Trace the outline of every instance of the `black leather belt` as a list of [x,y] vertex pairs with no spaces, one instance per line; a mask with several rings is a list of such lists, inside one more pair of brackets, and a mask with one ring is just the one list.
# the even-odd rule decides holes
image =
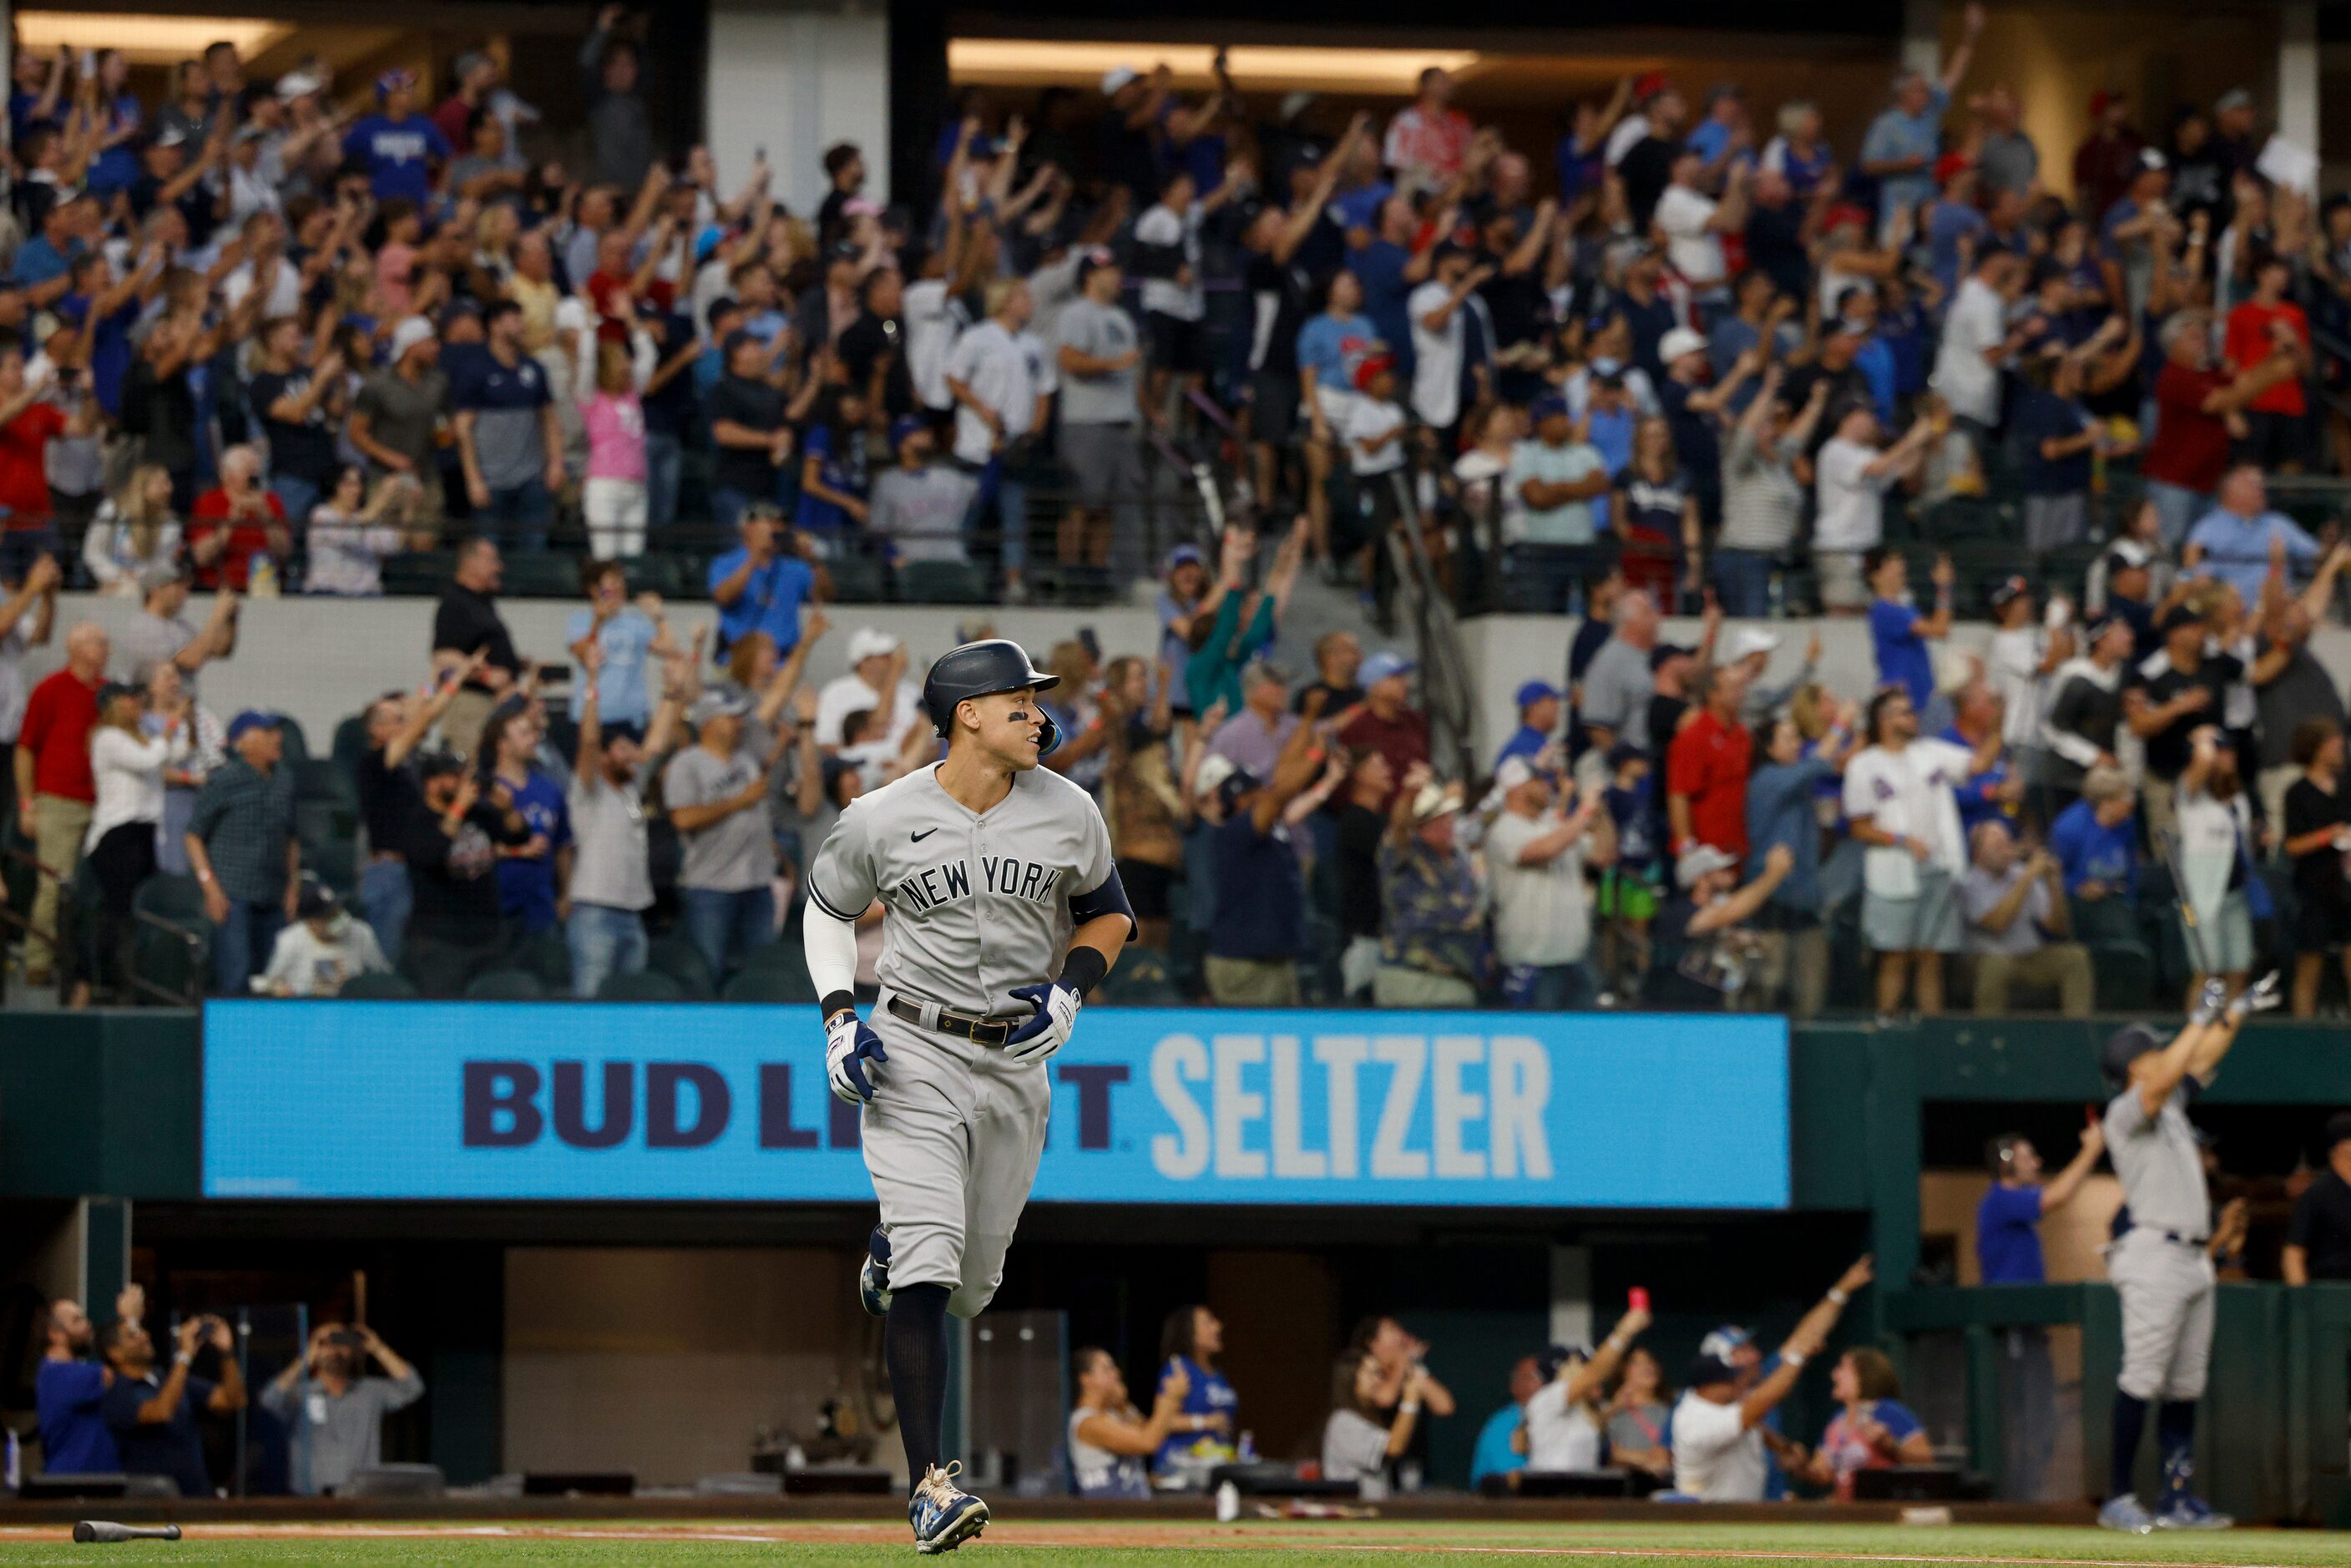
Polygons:
[[2164,1239],[2175,1245],[2198,1249],[2202,1249],[2210,1245],[2210,1237],[2202,1238],[2189,1237],[2175,1231],[2166,1231],[2162,1233]]
[[966,1039],[982,1047],[1002,1047],[1022,1020],[1018,1019],[986,1019],[959,1015],[943,1008],[938,1010],[935,1023],[926,1025],[921,1005],[894,994],[886,1004],[892,1015],[919,1027],[931,1027],[941,1032]]

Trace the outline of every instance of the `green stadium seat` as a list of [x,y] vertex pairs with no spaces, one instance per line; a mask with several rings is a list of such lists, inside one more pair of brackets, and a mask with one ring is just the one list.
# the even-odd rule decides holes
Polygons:
[[204,911],[201,884],[192,876],[160,873],[145,880],[134,893],[133,908],[135,914],[147,915],[183,929],[209,933],[211,924]]
[[486,971],[475,977],[465,988],[464,998],[470,1001],[535,1001],[546,999],[547,991],[536,976],[525,969],[499,968]]
[[366,716],[363,713],[347,716],[337,725],[331,739],[331,758],[341,768],[355,795],[357,785],[359,764],[367,748]]
[[580,566],[571,555],[549,552],[516,552],[504,555],[501,592],[516,598],[572,598],[580,593]]
[[717,994],[717,983],[705,956],[682,932],[673,932],[653,941],[649,948],[648,967],[674,980],[688,999],[708,999]]
[[723,999],[729,1003],[798,1004],[812,1003],[818,1000],[813,987],[804,976],[796,977],[781,970],[746,968],[732,978],[724,988]]
[[387,597],[437,597],[446,588],[454,572],[455,556],[454,550],[432,550],[405,553],[385,559],[379,576]]
[[981,570],[969,562],[951,560],[919,560],[904,563],[899,570],[898,580],[901,597],[909,602],[940,604],[980,604],[992,602],[994,596]]
[[835,602],[857,604],[883,602],[888,599],[886,570],[882,561],[867,556],[851,555],[827,560],[826,566],[832,583]]
[[607,977],[598,990],[598,999],[611,1001],[678,1001],[687,999],[683,989],[674,979],[655,970],[648,969],[635,974],[614,973]]
[[354,976],[346,980],[337,994],[342,999],[402,1000],[415,999],[421,995],[413,983],[396,972],[372,972]]
[[686,566],[679,556],[654,551],[623,562],[624,579],[631,593],[653,592],[667,600],[683,597],[688,591]]
[[2131,940],[2088,944],[2095,979],[2096,1007],[2103,1012],[2136,1012],[2152,1006],[2157,998],[2155,957],[2141,942]]
[[549,995],[570,995],[570,967],[569,948],[560,929],[549,929],[523,938],[512,957],[513,966],[532,974]]
[[347,807],[355,812],[358,808],[357,789],[351,776],[334,759],[307,758],[293,766],[297,787],[297,800],[322,801]]

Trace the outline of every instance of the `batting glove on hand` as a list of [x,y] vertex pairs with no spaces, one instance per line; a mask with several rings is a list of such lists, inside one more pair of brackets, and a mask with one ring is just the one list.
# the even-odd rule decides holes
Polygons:
[[2230,1005],[2227,981],[2217,976],[2207,979],[2199,994],[2197,1005],[2191,1014],[2190,1024],[2199,1026],[2208,1025],[2220,1019]]
[[1012,988],[1008,994],[1037,1008],[1035,1016],[1009,1035],[1006,1042],[1007,1055],[1017,1061],[1041,1060],[1061,1049],[1071,1039],[1082,1000],[1076,988],[1058,983],[1041,983]]
[[831,1091],[842,1101],[861,1104],[871,1103],[874,1092],[874,1077],[869,1073],[866,1063],[884,1063],[888,1060],[880,1037],[851,1009],[844,1009],[827,1020],[827,1075]]
[[2283,999],[2278,971],[2273,970],[2229,1004],[2228,1012],[2231,1020],[2240,1020],[2251,1014],[2272,1010],[2280,1005]]

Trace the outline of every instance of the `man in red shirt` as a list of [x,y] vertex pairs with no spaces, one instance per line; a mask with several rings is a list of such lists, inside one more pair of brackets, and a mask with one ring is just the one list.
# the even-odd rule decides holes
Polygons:
[[1414,664],[1395,653],[1383,652],[1365,659],[1358,674],[1365,692],[1364,700],[1341,718],[1335,733],[1339,742],[1352,748],[1367,747],[1381,754],[1388,761],[1392,780],[1386,797],[1378,805],[1380,811],[1388,810],[1415,764],[1427,763],[1430,756],[1426,718],[1408,706],[1408,678]]
[[241,444],[226,448],[220,459],[218,486],[197,498],[192,512],[188,538],[197,582],[209,590],[226,586],[240,592],[247,591],[251,569],[256,557],[267,557],[281,574],[293,549],[283,504],[262,483],[262,465],[256,448]]
[[2235,461],[2257,464],[2267,471],[2299,472],[2308,448],[2307,407],[2303,382],[2312,366],[2309,327],[2303,308],[2283,297],[2292,277],[2290,262],[2273,255],[2259,262],[2253,295],[2228,314],[2222,357],[2240,371],[2260,364],[2278,350],[2291,352],[2295,358],[2295,372],[2259,393],[2246,406],[2247,434],[2235,445]]
[[1738,717],[1748,683],[1742,665],[1718,666],[1710,674],[1705,704],[1673,737],[1667,757],[1667,796],[1675,857],[1699,842],[1713,845],[1744,861],[1748,852],[1745,804],[1751,755],[1751,737]]
[[13,759],[21,831],[32,841],[41,868],[26,948],[26,977],[29,984],[47,984],[52,976],[54,953],[40,934],[55,928],[59,891],[77,871],[95,804],[95,783],[90,762],[89,735],[98,719],[98,695],[110,652],[107,632],[94,622],[74,625],[66,638],[66,664],[35,687],[28,700]]
[[50,384],[28,380],[23,350],[11,339],[0,350],[0,580],[19,581],[28,571],[35,554],[57,552],[62,545],[52,517],[53,506],[45,466],[46,448],[51,440],[64,434],[88,434],[89,422],[95,417],[95,400],[86,400],[91,413],[71,419],[46,399]]
[[2211,498],[2230,461],[2229,417],[2248,408],[2258,397],[2302,374],[2302,361],[2295,346],[2273,340],[2262,352],[2231,369],[2213,366],[2210,356],[2210,318],[2197,310],[2182,310],[2168,319],[2161,330],[2166,361],[2154,387],[2158,416],[2142,464],[2147,497],[2158,511],[2166,551],[2176,554],[2192,524],[2210,509]]

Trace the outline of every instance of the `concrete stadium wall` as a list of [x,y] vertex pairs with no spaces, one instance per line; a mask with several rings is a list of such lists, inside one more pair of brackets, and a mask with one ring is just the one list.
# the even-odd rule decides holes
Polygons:
[[705,115],[706,138],[730,194],[747,177],[757,150],[764,147],[773,176],[771,192],[794,213],[812,217],[829,190],[821,164],[823,152],[837,141],[852,141],[862,147],[869,173],[864,194],[886,204],[890,199],[890,25],[886,8],[745,4],[743,0],[717,0],[711,7]]

